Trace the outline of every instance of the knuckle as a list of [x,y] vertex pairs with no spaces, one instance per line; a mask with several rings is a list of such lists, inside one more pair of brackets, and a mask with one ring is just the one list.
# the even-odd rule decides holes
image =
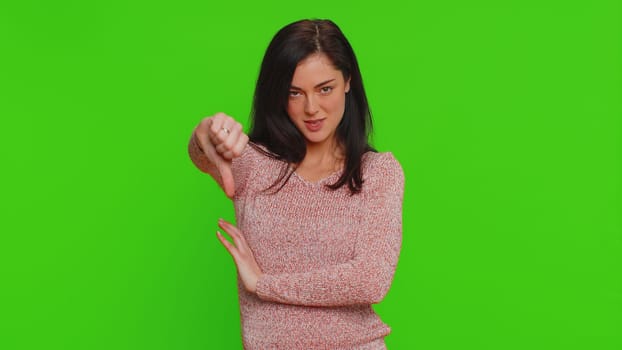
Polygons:
[[225,137],[220,132],[216,131],[215,132],[215,138],[219,144],[219,146],[223,146],[224,145]]
[[225,145],[227,149],[231,150],[234,146],[236,144],[236,140],[233,138],[226,138],[224,141],[224,145]]
[[214,136],[217,137],[218,137],[217,132],[218,128],[217,123],[212,123],[209,128],[210,133]]

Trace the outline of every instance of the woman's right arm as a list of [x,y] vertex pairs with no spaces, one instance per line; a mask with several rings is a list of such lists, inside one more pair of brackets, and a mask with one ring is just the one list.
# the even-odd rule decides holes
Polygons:
[[248,136],[243,132],[241,124],[223,113],[219,113],[213,116],[204,118],[194,130],[190,139],[188,147],[189,156],[195,165],[202,171],[210,174],[221,186],[228,197],[232,198],[235,192],[235,186],[231,167],[232,159],[241,155],[248,142]]

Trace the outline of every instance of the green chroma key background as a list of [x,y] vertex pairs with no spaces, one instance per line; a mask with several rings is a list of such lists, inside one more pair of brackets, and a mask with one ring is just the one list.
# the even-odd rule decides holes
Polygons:
[[235,266],[214,235],[217,217],[234,218],[232,207],[211,179],[193,167],[185,150],[191,131],[201,118],[223,110],[247,125],[253,90],[263,52],[274,33],[285,24],[303,18],[332,18],[344,30],[358,56],[375,119],[375,146],[382,151],[393,151],[406,173],[403,250],[394,283],[384,302],[374,308],[394,330],[386,340],[390,349],[622,349],[622,249],[621,225],[622,7],[620,1],[290,2],[173,1],[27,1],[0,4],[0,147],[2,174],[0,197],[0,349],[241,349]]

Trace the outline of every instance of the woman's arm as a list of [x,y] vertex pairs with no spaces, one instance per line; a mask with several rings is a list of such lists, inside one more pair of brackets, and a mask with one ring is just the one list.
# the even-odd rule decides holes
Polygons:
[[373,173],[363,185],[363,201],[366,208],[363,229],[359,232],[355,248],[355,258],[345,263],[302,273],[288,273],[272,275],[262,274],[257,281],[255,291],[261,299],[281,303],[312,306],[337,306],[378,303],[384,298],[391,284],[399,256],[402,236],[402,208],[404,177],[402,169],[396,159],[387,154],[376,164],[372,164],[369,170]]
[[231,166],[233,158],[241,156],[248,142],[248,136],[243,132],[241,124],[237,122],[232,118],[222,113],[219,113],[211,117],[204,118],[195,129],[192,134],[188,147],[189,156],[195,165],[202,171],[210,174],[224,190],[228,197],[232,198],[235,192],[235,184]]

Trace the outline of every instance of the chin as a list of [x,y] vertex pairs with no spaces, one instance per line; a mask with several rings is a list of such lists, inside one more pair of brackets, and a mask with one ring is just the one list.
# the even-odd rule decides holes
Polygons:
[[306,139],[308,143],[317,144],[325,142],[327,139],[327,137],[323,135],[305,135],[305,139]]

